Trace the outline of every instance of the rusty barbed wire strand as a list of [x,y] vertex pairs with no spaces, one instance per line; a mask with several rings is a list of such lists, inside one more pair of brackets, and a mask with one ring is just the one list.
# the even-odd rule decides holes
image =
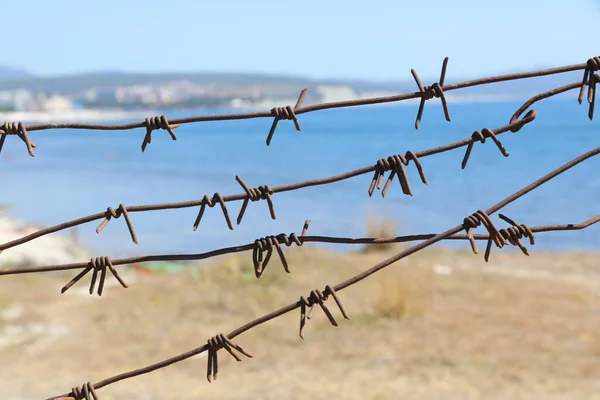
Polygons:
[[[419,128],[425,102],[433,97],[440,98],[446,120],[451,121],[444,93],[449,91],[500,82],[538,77],[575,71],[584,70],[583,80],[576,86],[580,88],[579,104],[582,102],[585,87],[588,86],[588,101],[590,105],[589,116],[592,120],[595,95],[595,85],[600,77],[594,73],[598,68],[600,57],[592,57],[585,63],[525,72],[500,75],[482,78],[451,84],[445,84],[445,77],[448,60],[447,56],[443,62],[439,81],[428,86],[423,86],[416,72],[412,68],[411,73],[420,91],[395,95],[317,104],[301,107],[302,102],[307,92],[306,88],[302,90],[294,108],[290,106],[274,107],[269,111],[232,114],[210,115],[186,117],[169,120],[164,115],[148,118],[141,122],[118,124],[64,123],[49,123],[26,126],[21,122],[8,122],[0,127],[0,151],[7,135],[18,135],[27,145],[29,154],[33,157],[34,144],[29,142],[26,132],[56,129],[126,130],[145,128],[146,132],[142,146],[142,153],[151,141],[151,131],[158,129],[163,129],[168,131],[172,139],[177,140],[173,130],[183,124],[202,122],[264,118],[274,118],[265,144],[270,144],[279,120],[290,120],[294,123],[296,130],[300,131],[300,125],[296,116],[303,114],[328,109],[351,107],[396,102],[412,99],[421,98],[414,128]],[[22,128],[15,131],[15,126]]]
[[[436,234],[417,234],[392,237],[366,237],[356,238],[325,236],[310,236],[306,235],[311,220],[305,220],[302,233],[299,237],[294,233],[287,235],[282,233],[258,239],[248,244],[221,248],[207,252],[195,254],[171,254],[142,256],[118,259],[112,259],[108,257],[99,257],[86,263],[75,263],[32,267],[0,269],[0,276],[84,269],[81,273],[61,289],[62,294],[92,269],[94,264],[103,265],[101,259],[106,259],[106,265],[122,286],[127,289],[127,286],[114,270],[115,266],[135,264],[150,262],[177,261],[198,261],[223,255],[253,250],[252,260],[256,278],[260,279],[271,257],[273,247],[278,248],[278,253],[285,271],[291,273],[289,266],[280,245],[290,246],[294,244],[300,247],[307,243],[323,243],[357,245],[372,245],[410,242],[431,239]],[[519,239],[524,237],[530,239],[530,243],[534,245],[533,234],[555,231],[569,231],[582,230],[600,222],[600,214],[578,224],[559,224],[535,226],[518,225],[506,216],[499,214],[499,218],[513,225],[506,229],[502,228],[498,231],[504,239],[519,247],[524,254],[529,255],[527,249],[521,245]],[[472,241],[490,241],[490,234],[453,234],[443,240],[469,240],[475,254],[477,254],[477,248]],[[267,250],[267,256],[263,258],[260,253]],[[489,255],[484,261],[489,261]]]
[[[117,218],[122,214],[125,218],[131,236],[134,243],[138,242],[128,213],[173,209],[187,208],[201,206],[193,226],[193,231],[197,230],[207,206],[211,208],[219,204],[230,231],[234,229],[226,206],[226,202],[244,200],[238,219],[239,224],[244,214],[248,201],[256,201],[263,198],[267,199],[273,220],[275,215],[271,198],[272,194],[286,192],[308,187],[328,184],[375,172],[375,176],[370,185],[368,193],[372,195],[375,180],[379,181],[380,188],[384,172],[391,169],[393,174],[397,174],[404,194],[412,194],[406,175],[403,171],[403,164],[408,164],[408,160],[413,160],[424,183],[427,183],[419,160],[425,157],[449,151],[471,145],[477,141],[481,141],[478,135],[476,139],[473,135],[461,141],[414,153],[408,151],[405,156],[397,155],[380,160],[374,165],[358,169],[334,176],[289,184],[271,188],[267,185],[252,190],[237,176],[238,182],[246,191],[242,194],[223,196],[216,192],[211,199],[206,194],[201,200],[125,207],[121,204],[116,212],[109,207],[105,212],[90,215],[40,230],[25,236],[0,245],[0,254],[5,250],[49,234],[104,218],[104,220],[97,230],[98,233],[113,218]],[[534,110],[530,110],[523,118],[494,130],[482,130],[481,135],[492,134],[496,136],[523,126],[535,120],[538,113]],[[471,152],[468,148],[462,163],[465,165]],[[381,195],[385,196],[387,188]],[[391,179],[388,179],[388,186]]]
[[[342,282],[324,291],[332,295],[361,281],[396,262],[464,230],[468,231],[474,227],[468,216],[461,224],[444,232],[440,233],[401,252]],[[498,233],[492,234],[493,229],[487,221],[491,215],[545,183],[588,159],[600,154],[600,147],[581,155],[547,174],[484,211],[479,211],[474,214],[480,215],[475,220],[485,220],[490,234],[488,242],[498,238]],[[122,380],[128,379],[160,369],[212,349],[208,343],[204,345],[173,357],[139,369],[119,374],[94,384],[88,384],[96,390]],[[269,321],[300,308],[302,313],[307,305],[313,307],[315,299],[321,306],[326,295],[319,295],[318,291],[311,302],[307,299],[301,299],[263,316],[253,320],[229,333],[226,337],[231,340],[245,332]],[[47,399],[52,400],[71,397],[80,400],[73,393],[67,393]],[[342,311],[343,316],[347,317],[346,311]],[[343,310],[339,301],[338,306]]]

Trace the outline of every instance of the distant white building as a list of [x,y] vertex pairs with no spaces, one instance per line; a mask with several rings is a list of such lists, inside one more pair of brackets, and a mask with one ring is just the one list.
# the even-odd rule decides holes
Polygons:
[[321,102],[333,102],[347,100],[353,100],[359,98],[355,92],[351,87],[345,86],[318,86],[317,91],[321,96]]

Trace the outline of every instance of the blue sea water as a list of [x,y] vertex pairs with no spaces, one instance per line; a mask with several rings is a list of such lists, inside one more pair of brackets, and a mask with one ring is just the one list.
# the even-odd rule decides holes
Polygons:
[[[281,121],[269,148],[264,144],[272,119],[258,119],[186,124],[176,129],[178,140],[173,142],[165,131],[156,131],[144,154],[140,149],[145,130],[113,131],[56,130],[32,132],[30,136],[38,145],[35,158],[28,157],[24,143],[9,136],[0,158],[0,203],[12,203],[9,215],[49,226],[124,204],[128,206],[199,199],[217,192],[226,195],[243,192],[234,177],[239,174],[251,188],[267,184],[274,186],[330,176],[374,164],[378,159],[412,150],[416,152],[467,138],[476,130],[505,126],[521,102],[449,104],[452,122],[445,121],[440,103],[427,102],[419,131],[413,129],[417,104],[324,110],[299,116],[302,131],[296,131],[291,121]],[[429,185],[423,185],[412,162],[407,169],[414,196],[404,196],[396,179],[384,199],[377,190],[370,199],[367,193],[372,173],[328,185],[273,195],[277,220],[270,219],[266,202],[249,203],[243,222],[230,232],[218,206],[207,210],[198,231],[191,230],[199,207],[131,214],[140,244],[131,243],[123,218],[111,221],[101,234],[94,233],[99,221],[80,226],[77,231],[84,243],[100,255],[118,256],[172,253],[196,253],[249,242],[269,234],[300,232],[305,218],[312,221],[309,231],[313,235],[365,236],[365,222],[370,209],[376,217],[386,215],[398,224],[400,234],[436,233],[459,225],[465,216],[488,207],[573,158],[600,145],[600,122],[587,119],[587,104],[579,105],[574,98],[547,100],[535,105],[539,117],[517,133],[508,132],[499,136],[510,156],[503,157],[491,140],[475,144],[467,169],[460,168],[465,148],[421,159]],[[521,224],[538,225],[581,222],[597,214],[600,201],[600,158],[596,156],[506,207],[502,212]],[[600,224],[583,231],[537,234],[535,249],[568,249],[597,250],[600,246]],[[234,223],[242,202],[232,202],[227,205]],[[168,112],[170,119],[200,112]],[[232,112],[208,109],[201,114]],[[447,246],[469,246],[465,243],[446,242]],[[329,246],[342,250],[350,246]],[[498,226],[506,225],[495,216]]]

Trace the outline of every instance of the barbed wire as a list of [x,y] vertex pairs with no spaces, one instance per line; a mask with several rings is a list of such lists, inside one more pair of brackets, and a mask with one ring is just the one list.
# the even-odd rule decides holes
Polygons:
[[[124,288],[128,287],[116,271],[115,266],[156,262],[191,261],[203,260],[223,255],[253,250],[252,259],[255,276],[260,279],[272,257],[274,251],[277,251],[285,272],[292,273],[281,246],[291,247],[295,243],[299,248],[305,243],[320,243],[361,245],[374,245],[410,242],[431,239],[436,234],[417,234],[392,237],[368,237],[356,238],[325,236],[311,236],[305,235],[311,221],[306,219],[301,235],[281,233],[260,238],[249,244],[221,248],[207,252],[194,254],[174,254],[152,255],[115,259],[105,256],[92,258],[87,262],[29,267],[0,269],[0,276],[47,272],[53,272],[82,269],[81,273],[76,276],[60,290],[62,294],[92,270],[92,276],[89,293],[93,294],[98,272],[101,273],[97,294],[101,296],[108,269]],[[521,244],[520,239],[529,238],[531,246],[535,244],[533,234],[554,231],[564,231],[581,230],[591,226],[600,221],[600,214],[578,224],[558,224],[535,226],[530,227],[524,224],[519,225],[504,215],[499,214],[499,218],[511,224],[510,228],[497,230],[501,237],[519,247],[525,255],[529,255],[528,250]],[[470,240],[474,252],[478,253],[473,241],[495,239],[488,234],[453,234],[443,240]],[[490,254],[484,258],[487,263]]]
[[369,173],[375,172],[368,191],[370,197],[375,188],[381,188],[385,171],[391,171],[387,181],[381,193],[384,198],[393,179],[397,175],[403,193],[413,196],[404,166],[412,160],[418,170],[423,183],[428,184],[419,161],[425,157],[467,146],[460,168],[465,169],[473,147],[476,142],[485,143],[487,137],[492,139],[506,158],[508,154],[496,136],[509,131],[517,131],[537,118],[537,112],[532,109],[521,119],[504,126],[491,130],[486,128],[481,131],[476,131],[468,138],[449,144],[414,153],[409,151],[404,155],[394,155],[387,158],[378,160],[376,164],[326,178],[310,180],[274,187],[266,185],[251,190],[240,177],[236,175],[236,179],[242,187],[245,193],[226,196],[216,193],[211,197],[205,195],[201,200],[136,206],[127,206],[120,204],[116,210],[110,207],[104,212],[94,214],[42,229],[22,237],[0,245],[0,254],[5,250],[30,241],[43,236],[97,220],[104,219],[95,232],[100,233],[112,218],[117,219],[122,215],[125,219],[127,227],[133,242],[138,244],[138,240],[129,214],[135,212],[144,212],[162,210],[201,207],[193,225],[193,231],[197,230],[207,206],[211,208],[219,204],[225,220],[230,230],[234,229],[226,204],[228,202],[244,200],[237,218],[237,224],[241,223],[249,201],[267,200],[272,220],[276,217],[271,197],[273,194],[297,190],[303,188],[334,183]]
[[443,62],[439,81],[429,86],[424,86],[415,70],[411,68],[411,73],[420,91],[395,95],[317,104],[302,107],[302,103],[306,95],[308,89],[303,89],[300,94],[295,106],[274,107],[268,111],[231,114],[206,115],[169,119],[165,115],[146,118],[143,122],[116,124],[64,123],[48,123],[31,125],[27,126],[21,122],[6,122],[0,128],[0,153],[7,135],[14,135],[20,138],[26,145],[29,154],[33,157],[36,144],[30,141],[28,132],[56,129],[80,129],[112,131],[145,128],[146,132],[141,147],[143,153],[150,142],[152,132],[159,129],[167,131],[173,140],[178,140],[173,130],[183,124],[216,121],[264,118],[274,118],[266,140],[267,147],[271,143],[275,130],[280,120],[291,120],[294,124],[297,131],[301,130],[297,117],[302,114],[328,109],[341,108],[396,102],[419,98],[421,99],[415,122],[415,130],[419,128],[426,101],[435,98],[440,98],[446,120],[451,121],[446,99],[444,93],[454,90],[500,82],[538,77],[575,71],[584,70],[583,80],[568,89],[552,94],[547,94],[545,98],[579,87],[581,91],[578,100],[582,104],[585,88],[588,87],[589,116],[592,120],[595,101],[595,87],[600,78],[595,72],[600,69],[600,57],[592,57],[585,63],[519,73],[507,74],[476,79],[452,84],[444,84],[448,60],[447,56]]
[[[311,291],[308,297],[304,297],[277,310],[253,320],[225,335],[221,333],[208,340],[205,345],[143,368],[123,373],[106,379],[95,384],[89,382],[74,388],[68,393],[49,398],[48,400],[65,399],[85,400],[98,399],[96,391],[108,385],[154,371],[168,366],[204,352],[208,352],[207,379],[216,378],[218,370],[217,351],[223,348],[239,361],[242,360],[231,350],[234,348],[248,357],[254,357],[232,342],[233,339],[245,332],[271,320],[300,308],[300,323],[299,336],[303,339],[303,332],[306,324],[317,304],[323,311],[333,326],[339,325],[325,304],[329,297],[333,297],[344,318],[350,319],[336,293],[361,281],[396,262],[464,230],[473,247],[473,252],[477,251],[474,241],[473,229],[483,225],[488,232],[485,260],[488,259],[492,245],[501,248],[507,244],[518,246],[527,254],[519,240],[522,236],[529,238],[531,243],[534,243],[532,230],[518,224],[504,216],[500,217],[513,226],[512,232],[504,234],[497,229],[490,216],[538,187],[586,160],[600,154],[600,146],[574,159],[542,177],[484,211],[478,210],[465,218],[462,223],[442,233],[437,234],[393,256],[334,286],[326,285],[323,291],[316,289]],[[588,221],[595,221],[595,217]]]

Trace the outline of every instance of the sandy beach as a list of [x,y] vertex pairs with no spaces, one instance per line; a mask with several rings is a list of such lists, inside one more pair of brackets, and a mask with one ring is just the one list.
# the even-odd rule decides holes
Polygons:
[[[0,254],[0,268],[28,265],[59,264],[78,262],[82,261],[90,257],[90,252],[79,241],[76,234],[77,230],[72,230],[67,233],[61,233],[44,236],[35,240],[26,243],[6,250]],[[0,243],[5,243],[22,237],[32,233],[42,228],[40,225],[8,217],[0,211]]]
[[83,109],[81,110],[72,110],[45,112],[35,112],[31,111],[15,112],[0,112],[0,121],[22,121],[28,123],[47,123],[70,122],[91,122],[112,121],[134,119],[143,119],[152,113],[152,111],[132,111],[110,110],[93,110]]
[[[485,263],[481,254],[435,247],[399,262],[338,294],[352,320],[344,320],[333,302],[329,307],[340,326],[332,327],[319,308],[307,325],[304,342],[298,336],[299,313],[294,312],[241,335],[233,341],[255,355],[237,364],[225,351],[219,353],[220,369],[217,382],[206,382],[206,353],[158,371],[100,389],[101,399],[190,399],[207,398],[232,399],[401,399],[599,399],[600,391],[600,254],[537,252],[531,248],[531,256],[505,250],[493,252],[490,262]],[[110,276],[103,297],[88,295],[89,275],[64,294],[59,291],[78,271],[1,277],[0,283],[0,362],[6,366],[0,375],[0,398],[12,400],[45,398],[67,392],[88,381],[96,382],[114,375],[151,364],[202,345],[211,335],[228,332],[255,318],[307,295],[313,289],[340,282],[402,249],[397,246],[372,252],[332,253],[307,244],[302,247],[284,248],[292,273],[286,274],[275,255],[260,281],[254,277],[250,252],[222,257],[170,274],[140,274],[127,267],[118,269],[129,288],[125,290]],[[40,241],[32,241],[32,249],[40,248]]]

